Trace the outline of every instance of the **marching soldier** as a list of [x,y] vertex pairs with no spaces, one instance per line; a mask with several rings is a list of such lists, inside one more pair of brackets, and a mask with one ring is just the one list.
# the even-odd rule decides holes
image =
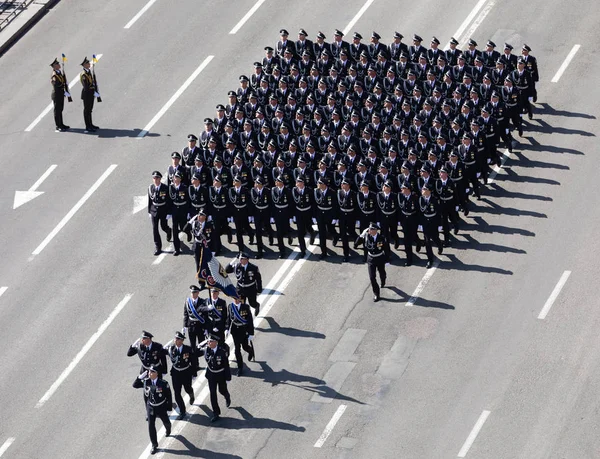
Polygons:
[[205,300],[202,308],[206,315],[207,320],[207,324],[206,328],[209,333],[217,336],[220,342],[225,342],[225,335],[228,318],[227,303],[221,298],[219,298],[220,290],[217,288],[211,288],[209,298]]
[[[152,334],[144,330],[140,338],[137,339],[129,348],[127,354],[128,357],[137,355],[141,361],[140,376],[146,372],[153,368],[157,371],[160,377],[167,372],[167,364],[165,356],[163,352],[163,345],[152,340],[153,336]],[[143,378],[138,377],[134,380],[133,385],[134,388],[139,388],[143,387]]]
[[213,416],[210,421],[215,422],[219,420],[221,412],[218,402],[217,395],[217,389],[225,398],[227,407],[231,406],[231,398],[227,388],[227,382],[231,380],[231,373],[229,365],[229,356],[230,352],[229,347],[225,342],[219,342],[217,336],[209,335],[207,344],[208,348],[204,351],[204,355],[207,365],[205,376],[207,380],[210,394],[211,406],[213,412]]
[[[512,122],[513,128],[517,128],[520,137],[523,135],[521,114],[522,112],[522,101],[519,92],[519,90],[513,87],[513,79],[509,74],[504,81],[504,85],[501,90],[502,98],[506,108],[506,117]],[[508,129],[508,122],[507,127]]]
[[[207,317],[203,310],[204,302],[199,296],[200,288],[194,284],[189,287],[190,291],[190,296],[184,301],[183,324],[183,333],[188,333],[192,349],[196,350],[196,344],[201,342],[204,340],[207,328]],[[196,358],[196,367],[197,365],[197,356]]]
[[219,255],[222,247],[221,240],[221,235],[225,233],[228,239],[228,243],[231,244],[233,238],[231,229],[228,224],[229,213],[228,206],[228,198],[220,176],[216,175],[213,180],[213,185],[209,189],[210,213],[213,219],[215,233],[213,237],[214,241],[215,255]]
[[376,201],[376,194],[369,190],[369,185],[368,181],[364,181],[359,185],[360,191],[357,195],[357,202],[359,226],[359,230],[361,233],[368,228],[370,222],[376,219],[377,202]]
[[160,418],[166,430],[166,437],[170,436],[171,432],[171,423],[169,417],[168,412],[172,411],[173,406],[171,389],[167,381],[163,380],[156,366],[152,365],[150,369],[143,374],[144,376],[143,380],[137,388],[143,387],[147,416],[149,435],[152,445],[151,454],[155,454],[158,450],[158,444],[156,428],[156,418]]
[[[376,223],[371,223],[367,230],[363,231],[360,236],[356,239],[354,246],[356,248],[363,243],[367,254],[367,259],[369,276],[374,296],[373,298],[374,302],[380,301],[380,288],[384,288],[386,281],[386,272],[385,265],[389,262],[390,252],[389,242],[386,237],[378,232],[379,227]],[[381,286],[377,283],[376,273],[379,272]]]
[[183,183],[187,183],[187,171],[184,165],[181,164],[181,154],[178,152],[173,152],[171,155],[172,164],[168,168],[165,174],[167,178],[167,185],[171,185],[175,173],[179,171],[181,174],[181,178]]
[[200,254],[205,240],[212,252],[216,252],[214,247],[215,243],[213,238],[214,228],[213,222],[208,220],[206,212],[202,207],[197,214],[188,221],[182,231],[185,232],[189,232],[193,238],[192,250],[194,251],[194,255],[196,270],[195,272],[198,273],[200,264]]
[[519,92],[520,100],[520,104],[528,114],[529,119],[533,119],[533,110],[530,102],[533,98],[533,94],[534,82],[531,73],[526,68],[526,61],[522,57],[517,60],[517,69],[514,70],[511,75],[514,82]]
[[181,182],[183,174],[178,170],[173,177],[173,182],[169,187],[169,195],[172,206],[171,211],[174,251],[173,255],[177,256],[181,253],[180,240],[180,230],[183,235],[183,228],[186,226],[189,207],[188,194],[187,186],[182,184]]
[[432,194],[434,187],[433,183],[423,186],[422,191],[422,195],[419,199],[420,220],[422,229],[424,236],[426,249],[428,260],[426,267],[428,269],[432,267],[434,261],[432,247],[432,242],[435,242],[438,248],[438,254],[443,254],[443,247],[439,237],[440,221],[440,205],[438,200]]
[[[270,246],[273,244],[273,230],[270,223],[271,207],[271,193],[270,189],[265,187],[265,180],[264,175],[257,175],[254,181],[254,187],[250,191],[250,198],[253,205],[252,215],[251,217],[254,223],[257,247],[256,259],[262,258],[264,249],[263,240],[263,232],[267,231]],[[262,165],[262,161],[257,158],[255,162]]]
[[250,210],[249,212],[250,202],[250,198],[248,190],[245,186],[242,186],[242,178],[237,174],[232,181],[234,186],[228,189],[228,195],[231,206],[236,232],[237,244],[240,252],[244,252],[245,248],[243,240],[243,234],[247,233],[250,239],[249,243],[253,245],[254,239],[254,232],[251,228],[249,222]]
[[449,171],[445,166],[440,169],[440,177],[435,183],[435,191],[440,200],[440,210],[442,222],[442,226],[444,235],[444,246],[447,247],[450,245],[450,240],[449,221],[454,225],[454,234],[458,234],[459,228],[458,203],[458,198],[454,183],[453,181],[449,179]]
[[85,132],[94,132],[100,128],[92,123],[92,113],[95,97],[99,97],[96,85],[95,80],[90,70],[91,65],[89,60],[85,57],[82,63],[83,70],[80,74],[80,81],[82,85],[81,97],[84,106],[83,113],[85,125]]
[[411,266],[413,262],[413,252],[412,245],[416,244],[417,253],[421,248],[421,242],[418,236],[418,222],[419,218],[418,211],[418,204],[416,195],[412,192],[412,188],[410,182],[404,182],[401,186],[401,193],[397,195],[399,211],[399,219],[401,223],[404,237],[403,237],[406,256],[406,261],[403,266]]
[[382,234],[390,242],[395,241],[395,248],[398,249],[399,245],[399,240],[397,231],[398,221],[397,215],[398,203],[396,193],[392,192],[393,184],[391,180],[386,180],[383,185],[382,190],[377,195],[376,201],[378,206],[379,224]]
[[526,43],[522,47],[522,58],[525,62],[526,69],[530,72],[531,77],[532,81],[532,86],[531,88],[532,92],[531,96],[534,103],[538,102],[537,101],[537,91],[535,85],[539,80],[539,74],[538,69],[537,60],[534,56],[530,55],[531,49]]
[[255,310],[255,315],[259,314],[260,305],[257,301],[257,297],[262,291],[262,277],[258,267],[254,264],[249,262],[249,258],[246,253],[242,252],[226,267],[226,272],[235,274],[237,281],[237,290],[240,296],[248,300],[248,304]]
[[276,233],[280,259],[285,258],[286,249],[284,243],[284,237],[288,235],[288,242],[291,246],[292,240],[289,223],[290,217],[290,209],[291,197],[289,189],[284,187],[285,177],[279,175],[275,180],[275,184],[276,186],[271,189],[272,213],[271,223],[275,223],[276,227]]
[[[202,209],[206,209],[209,203],[208,192],[205,184],[209,177],[205,175],[204,182],[202,172],[197,169],[196,170],[191,177],[191,186],[188,187],[188,199],[190,204],[189,211],[190,217],[194,217]],[[190,242],[190,236],[188,232],[188,242]],[[197,157],[196,160],[200,159],[202,162],[201,158]]]
[[327,256],[327,241],[328,233],[333,234],[333,245],[337,245],[338,235],[335,229],[336,218],[338,213],[337,204],[333,191],[329,190],[329,180],[326,178],[319,178],[317,183],[318,187],[314,189],[316,222],[318,227],[320,242],[321,253],[319,259],[325,259]]
[[202,150],[197,145],[198,138],[192,134],[187,135],[188,146],[184,147],[181,154],[183,161],[183,165],[189,170],[194,164],[196,157],[202,157]]
[[[301,257],[306,256],[306,243],[304,239],[305,234],[308,232],[310,236],[310,245],[314,244],[315,236],[315,232],[312,227],[312,220],[314,213],[314,195],[312,191],[306,184],[306,180],[303,174],[296,175],[296,186],[291,191],[292,198],[294,202],[295,208],[293,212],[293,218],[297,227],[297,235],[299,243]],[[304,161],[299,159],[299,163]]]
[[53,68],[51,79],[52,89],[51,98],[53,102],[55,126],[56,132],[62,132],[67,131],[71,127],[64,124],[63,120],[64,98],[66,97],[71,98],[69,91],[68,84],[65,76],[61,70],[59,61],[56,59],[49,65]]
[[466,179],[464,178],[465,168],[464,163],[459,160],[458,153],[455,151],[451,151],[450,158],[446,163],[445,168],[448,172],[450,178],[454,184],[459,205],[464,213],[465,217],[469,215],[469,202],[468,195],[466,191]]
[[162,175],[159,171],[153,171],[152,175],[154,183],[148,187],[148,214],[152,221],[153,232],[153,236],[155,247],[154,255],[156,256],[160,254],[162,250],[162,241],[158,229],[160,222],[160,226],[167,236],[167,241],[171,241],[172,231],[168,226],[167,217],[170,205],[168,186],[161,183]]
[[228,327],[231,331],[232,336],[235,348],[235,355],[238,369],[237,376],[243,375],[243,366],[244,366],[241,348],[248,353],[248,360],[251,361],[254,359],[254,349],[252,343],[254,332],[254,327],[252,315],[248,304],[242,302],[242,298],[236,297],[228,307],[228,316],[229,322]]
[[347,262],[350,258],[349,237],[356,239],[356,233],[355,229],[356,225],[356,217],[355,213],[356,209],[356,193],[350,188],[351,184],[350,179],[345,177],[341,182],[341,188],[336,192],[337,196],[338,206],[340,211],[339,216],[339,229],[343,250],[343,262]]
[[171,369],[170,373],[173,385],[173,389],[176,403],[179,409],[178,421],[184,419],[186,412],[186,407],[181,394],[182,387],[189,396],[189,401],[190,405],[194,404],[195,398],[191,380],[197,376],[197,361],[193,348],[184,344],[185,336],[182,332],[177,331],[172,341],[165,345],[165,350],[171,361]]

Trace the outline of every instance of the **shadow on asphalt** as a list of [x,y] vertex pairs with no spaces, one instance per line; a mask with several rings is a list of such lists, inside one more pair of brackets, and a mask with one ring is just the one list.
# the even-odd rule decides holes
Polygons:
[[537,105],[535,113],[540,114],[556,116],[565,117],[573,117],[597,120],[596,116],[588,114],[576,112],[572,112],[564,110],[557,110],[555,109],[547,103],[540,103],[535,105]]
[[220,453],[204,449],[198,448],[182,435],[174,435],[173,438],[179,441],[186,449],[184,450],[179,450],[164,448],[159,448],[159,451],[168,454],[177,456],[196,457],[210,459],[242,459],[241,456],[224,453]]
[[532,146],[523,145],[521,148],[524,150],[532,150],[544,152],[559,153],[563,154],[564,153],[578,155],[585,155],[585,153],[579,150],[572,149],[563,147],[559,147],[550,145],[542,145],[536,140],[532,137],[528,137],[528,138]]
[[[499,225],[490,225],[480,216],[474,216],[466,220],[468,222],[461,229],[489,234],[496,233],[510,235],[518,235],[531,237],[535,237],[535,233],[525,229]],[[471,224],[468,220],[472,220],[475,224]]]
[[524,250],[512,247],[497,244],[487,243],[480,243],[469,234],[461,233],[458,235],[463,237],[464,241],[458,239],[454,240],[451,248],[461,250],[474,250],[486,252],[512,253],[517,254],[524,254],[528,253]]
[[281,327],[273,317],[268,316],[264,318],[269,324],[269,328],[264,328],[258,327],[255,329],[265,333],[279,333],[287,336],[296,337],[306,338],[325,339],[327,336],[321,333],[302,330],[296,328],[288,327]]
[[[523,152],[513,152],[513,154],[518,160],[518,162],[514,162],[512,166],[522,168],[549,169],[570,170],[570,167],[567,165],[536,160],[531,160],[524,155]],[[512,168],[509,166],[505,165],[504,168]],[[526,137],[530,142],[532,138]],[[533,150],[530,147],[529,150]]]
[[[382,289],[381,294],[381,298],[382,302],[397,303],[407,303],[411,296],[407,294],[400,289],[394,286],[387,286]],[[455,306],[445,303],[437,301],[430,300],[420,297],[419,296],[413,304],[415,306],[441,309],[448,310],[455,310]],[[386,290],[391,290],[402,298],[396,298],[392,299],[386,298],[385,293]]]
[[461,261],[453,254],[444,254],[449,261],[444,261],[438,265],[438,269],[447,270],[470,271],[475,271],[485,273],[489,273],[507,275],[511,275],[515,274],[511,271],[496,267],[490,266],[486,266],[474,264],[467,264]]
[[[524,124],[524,130],[528,132],[538,132],[551,134],[579,135],[589,137],[593,137],[597,136],[593,133],[588,131],[552,126],[545,121],[540,119],[535,119]],[[537,120],[537,124],[533,123]]]
[[534,211],[519,209],[512,207],[503,207],[492,201],[483,197],[480,202],[488,203],[490,207],[483,208],[479,207],[475,210],[481,214],[507,215],[514,216],[526,216],[538,218],[548,218],[546,214]]
[[[68,133],[72,133],[81,134],[87,136],[92,136],[102,138],[124,138],[129,137],[134,138],[138,136],[142,129],[124,129],[102,128],[95,132],[91,133],[84,133],[85,129],[81,128],[73,128],[73,127],[69,129]],[[161,135],[157,133],[150,133],[150,132],[145,135],[147,137],[157,137]]]
[[[552,197],[534,194],[509,191],[504,188],[499,184],[495,182],[488,186],[488,187],[484,194],[485,196],[503,198],[508,198],[530,200],[549,201],[553,201]],[[482,199],[485,201],[485,198]]]

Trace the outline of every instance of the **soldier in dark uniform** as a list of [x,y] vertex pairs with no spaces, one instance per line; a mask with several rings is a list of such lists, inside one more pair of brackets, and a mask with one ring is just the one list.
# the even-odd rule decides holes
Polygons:
[[238,369],[237,376],[243,375],[243,361],[241,348],[248,353],[248,361],[254,360],[254,350],[252,343],[254,332],[254,327],[252,315],[248,304],[243,302],[241,297],[233,298],[233,302],[228,305],[228,316],[229,322],[228,327],[231,331],[232,336],[235,348],[235,355]]
[[207,323],[206,328],[208,333],[212,334],[217,336],[220,342],[225,342],[225,333],[227,329],[228,314],[226,301],[219,297],[220,290],[216,288],[212,288],[210,292],[209,298],[205,300],[202,309],[206,313]]
[[173,256],[178,256],[181,252],[179,232],[182,231],[187,222],[187,217],[189,209],[188,191],[187,186],[181,183],[183,174],[178,170],[173,177],[173,182],[169,187],[169,196],[171,204],[171,211],[172,225],[174,248]]
[[531,49],[526,43],[522,47],[522,58],[525,62],[526,69],[529,71],[532,79],[532,88],[531,86],[532,95],[531,93],[532,100],[535,104],[537,101],[537,91],[535,85],[539,80],[539,73],[538,69],[537,60],[534,56],[530,55]]
[[156,418],[160,418],[166,430],[166,437],[170,436],[171,432],[171,422],[169,418],[168,412],[172,411],[173,406],[171,389],[167,381],[162,379],[157,368],[153,365],[147,372],[148,376],[138,388],[143,387],[147,416],[149,434],[152,446],[151,454],[155,454],[158,450],[158,444],[156,428]]
[[296,186],[292,188],[291,193],[293,201],[294,209],[292,213],[297,227],[297,235],[299,243],[301,257],[306,256],[306,244],[304,238],[305,234],[308,232],[310,236],[310,245],[314,244],[315,236],[315,232],[312,227],[312,220],[314,213],[314,197],[313,190],[306,184],[306,180],[304,174],[298,174],[295,179]]
[[177,331],[173,340],[165,346],[165,350],[171,361],[171,369],[170,373],[173,385],[173,391],[175,395],[175,400],[179,409],[178,421],[184,419],[186,412],[186,407],[181,394],[182,387],[189,396],[189,403],[193,406],[195,399],[194,392],[192,386],[192,378],[197,376],[197,361],[193,348],[184,344],[185,336],[182,332]]
[[443,254],[443,246],[439,237],[439,230],[441,222],[440,215],[440,205],[438,199],[432,195],[435,188],[433,183],[423,186],[422,190],[422,195],[419,199],[420,221],[424,236],[428,261],[426,268],[431,268],[434,262],[432,247],[432,242],[436,243],[438,250],[438,254]]
[[346,177],[341,180],[341,187],[337,192],[336,191],[339,211],[339,227],[340,237],[342,241],[343,253],[343,262],[349,261],[350,255],[349,238],[356,239],[357,234],[355,230],[356,224],[356,192],[351,189],[351,182],[350,178]]
[[221,177],[217,175],[213,180],[213,185],[209,187],[208,193],[209,193],[210,208],[209,212],[213,219],[215,233],[213,237],[214,241],[215,255],[219,254],[222,248],[221,239],[221,234],[227,234],[228,239],[228,243],[232,243],[232,234],[231,229],[228,224],[229,213],[228,204],[228,199],[225,188],[223,186]]
[[170,206],[170,202],[168,186],[161,183],[162,175],[159,171],[153,171],[152,175],[154,183],[148,187],[148,213],[152,221],[153,232],[153,236],[155,247],[154,255],[159,255],[162,250],[162,241],[158,230],[160,222],[161,229],[167,234],[167,241],[171,241],[172,232],[167,223],[167,217]]
[[196,350],[197,349],[196,345],[204,340],[208,326],[208,321],[205,313],[203,309],[204,301],[198,297],[201,290],[197,285],[192,285],[189,287],[190,291],[190,296],[184,301],[183,322],[183,334],[188,333],[191,346],[194,351],[196,366],[197,368],[198,362]]
[[[250,198],[253,205],[251,212],[253,221],[254,221],[257,247],[257,253],[255,258],[259,259],[263,257],[264,246],[263,243],[263,234],[266,229],[269,240],[271,246],[273,242],[273,230],[270,223],[271,209],[271,193],[269,188],[264,186],[266,181],[263,175],[257,175],[254,181],[254,187],[250,192]],[[257,162],[263,164],[261,160],[257,158]]]
[[181,154],[178,152],[172,152],[171,155],[171,160],[172,164],[168,167],[165,173],[167,180],[167,185],[171,185],[173,181],[173,177],[177,171],[181,172],[182,176],[181,178],[183,183],[187,183],[187,171],[184,165],[181,164]]
[[453,66],[457,65],[458,58],[462,53],[456,46],[460,43],[452,36],[449,43],[450,44],[449,48],[446,52],[446,56],[449,66]]
[[98,126],[95,126],[92,121],[92,113],[95,97],[99,97],[96,85],[95,80],[90,70],[91,65],[86,56],[81,64],[84,70],[80,74],[80,81],[82,85],[82,90],[81,97],[84,106],[83,113],[85,125],[85,132],[94,132],[99,129]]
[[243,234],[247,233],[250,239],[249,243],[253,245],[254,239],[254,232],[250,226],[249,222],[250,210],[250,198],[248,190],[245,186],[242,186],[242,178],[238,175],[236,175],[233,180],[233,186],[227,190],[236,231],[237,244],[240,252],[245,250],[243,239]]
[[217,393],[217,389],[225,398],[227,407],[231,406],[231,398],[227,386],[227,382],[231,380],[231,373],[229,365],[229,356],[230,352],[229,347],[225,342],[219,342],[217,336],[210,335],[208,339],[208,348],[204,351],[204,355],[207,366],[205,376],[208,382],[211,404],[213,415],[210,422],[215,422],[219,420],[221,411],[218,404]]
[[[141,364],[139,375],[141,375],[148,371],[153,365],[160,377],[167,372],[167,364],[163,349],[163,345],[152,340],[153,336],[152,334],[144,330],[140,338],[138,338],[129,348],[126,356],[130,357],[136,355],[140,358]],[[132,386],[135,388],[139,388],[143,387],[143,378],[137,377],[134,381]]]
[[506,108],[506,117],[512,122],[513,128],[518,129],[519,136],[523,135],[521,114],[522,112],[522,100],[518,89],[514,87],[514,82],[510,74],[504,81],[504,85],[501,90],[502,98]]
[[[356,248],[363,243],[367,254],[367,258],[369,277],[374,295],[373,299],[375,303],[380,300],[380,288],[384,288],[386,281],[386,272],[385,265],[389,262],[390,254],[389,242],[384,235],[378,233],[379,227],[376,223],[371,223],[368,228],[362,232],[360,236],[356,239],[354,246]],[[376,272],[379,272],[381,287],[379,285],[376,276]]]
[[192,134],[187,135],[188,146],[184,147],[181,154],[184,166],[189,170],[194,164],[195,158],[198,156],[202,157],[202,150],[197,145],[198,138]]
[[418,235],[419,218],[417,197],[412,191],[410,183],[406,182],[401,185],[401,193],[397,195],[399,210],[399,219],[402,226],[404,244],[406,256],[406,261],[403,266],[411,266],[413,262],[413,244],[416,244],[417,253],[421,248],[421,241]]
[[463,162],[459,160],[457,151],[452,151],[449,160],[446,162],[445,167],[448,172],[450,178],[454,184],[459,204],[465,216],[468,216],[469,212],[469,204],[468,195],[466,191],[467,184],[464,176],[465,172],[465,167]]
[[[200,163],[201,161],[195,163],[200,165],[193,167],[197,167],[191,177],[191,184],[188,188],[188,196],[190,205],[189,212],[190,217],[194,216],[202,209],[207,208],[209,201],[208,194],[208,190],[206,186],[208,182],[208,174],[205,168]],[[188,232],[188,242],[190,242],[190,236]]]
[[517,89],[519,90],[520,102],[521,107],[523,107],[523,111],[528,113],[529,119],[533,119],[533,111],[531,103],[534,85],[533,79],[530,72],[525,68],[526,62],[522,57],[517,60],[517,68],[511,74],[512,78]]
[[56,132],[63,132],[71,128],[63,123],[64,98],[66,97],[70,98],[69,88],[65,76],[60,69],[60,64],[56,58],[50,65],[53,69],[51,79],[52,89],[51,98],[53,102],[55,126]]
[[477,148],[472,145],[472,139],[470,134],[466,133],[462,136],[463,142],[457,149],[458,156],[464,165],[465,167],[465,171],[464,176],[467,183],[465,183],[466,189],[466,193],[469,193],[471,187],[476,197],[480,200],[481,196],[479,191],[480,185],[477,176]]
[[275,223],[276,227],[276,233],[280,259],[285,258],[286,251],[284,243],[284,237],[288,235],[288,242],[291,246],[292,240],[290,232],[289,220],[291,215],[290,210],[291,201],[292,201],[289,189],[284,187],[285,177],[280,174],[275,180],[275,186],[271,190],[272,214],[271,223]]
[[262,282],[262,276],[257,265],[249,262],[249,258],[246,253],[242,252],[232,262],[227,265],[226,272],[235,274],[237,281],[237,291],[239,295],[248,300],[248,304],[255,310],[255,315],[259,315],[260,305],[257,300],[258,295],[262,292],[263,287]]
[[198,273],[200,260],[200,255],[204,240],[212,252],[216,253],[216,240],[213,236],[214,230],[214,226],[213,222],[207,220],[207,214],[204,208],[201,208],[196,215],[189,220],[182,231],[184,232],[188,231],[193,238],[193,244],[192,248],[194,252],[194,256],[196,269],[196,273]]
[[459,207],[458,196],[454,183],[449,177],[449,172],[444,165],[440,170],[440,177],[435,183],[435,192],[440,201],[440,209],[444,239],[444,246],[448,247],[450,244],[450,232],[449,221],[454,225],[454,234],[458,234],[460,221],[459,216],[457,211]]
[[396,193],[392,192],[393,184],[392,180],[386,180],[383,185],[382,190],[377,195],[376,201],[378,206],[378,219],[382,234],[390,243],[394,241],[396,250],[399,246],[399,240],[397,231],[398,223],[398,215],[397,217],[398,203]]
[[320,242],[321,253],[319,257],[321,260],[327,258],[327,241],[328,233],[333,234],[333,245],[337,245],[338,235],[335,229],[335,221],[337,220],[338,212],[337,203],[333,191],[329,189],[329,179],[321,177],[317,182],[318,188],[314,189],[316,222],[318,227]]
[[368,228],[370,222],[375,220],[377,216],[376,213],[377,209],[376,194],[369,190],[369,181],[364,181],[359,184],[360,191],[356,194],[359,225],[359,230],[361,233]]

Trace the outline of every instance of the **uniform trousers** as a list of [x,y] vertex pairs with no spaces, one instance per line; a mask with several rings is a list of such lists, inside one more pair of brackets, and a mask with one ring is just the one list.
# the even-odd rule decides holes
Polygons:
[[386,262],[384,254],[380,256],[373,258],[369,257],[368,262],[368,271],[371,284],[373,292],[375,296],[380,296],[380,287],[377,281],[376,273],[379,272],[379,276],[381,281],[381,286],[384,286],[386,281],[386,275],[385,264]]
[[207,378],[208,382],[211,403],[211,407],[214,415],[219,416],[221,412],[218,402],[217,391],[226,398],[226,402],[230,402],[230,395],[228,391],[226,378],[218,377],[210,376],[212,377]]
[[190,398],[194,398],[194,392],[192,386],[192,374],[189,369],[182,371],[172,370],[171,373],[174,394],[175,400],[180,411],[180,415],[186,413],[186,408],[181,393],[182,387],[190,397]]
[[158,446],[157,435],[155,423],[156,423],[156,418],[160,418],[167,431],[171,431],[171,422],[168,413],[166,409],[166,402],[164,403],[165,407],[154,407],[148,404],[147,405],[147,410],[148,428],[150,440],[152,445],[156,447]]

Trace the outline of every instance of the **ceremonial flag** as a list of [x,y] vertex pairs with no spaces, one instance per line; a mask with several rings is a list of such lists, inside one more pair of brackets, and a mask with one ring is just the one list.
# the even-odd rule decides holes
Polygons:
[[99,61],[98,60],[95,54],[93,54],[93,56],[92,63],[95,64]]
[[223,292],[228,296],[236,299],[238,296],[235,286],[229,278],[225,270],[209,248],[206,239],[201,242],[196,242],[201,245],[199,269],[197,275],[197,279],[209,288],[217,288]]
[[62,59],[63,63],[66,63],[67,61],[67,59],[64,53],[62,55]]

